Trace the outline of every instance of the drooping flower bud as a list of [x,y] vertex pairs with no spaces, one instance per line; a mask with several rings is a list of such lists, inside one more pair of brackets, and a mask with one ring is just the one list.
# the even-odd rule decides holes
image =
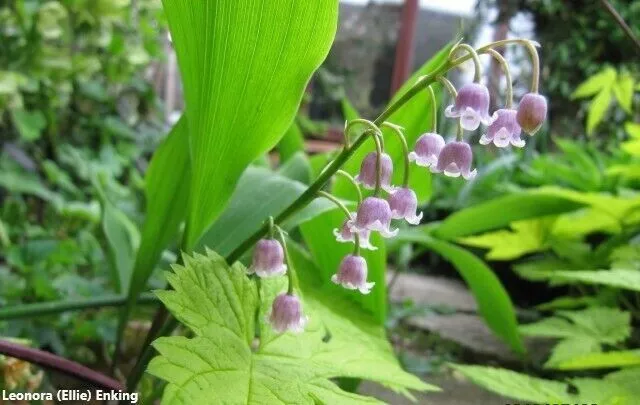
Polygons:
[[302,332],[307,321],[307,317],[303,315],[302,304],[297,296],[284,293],[277,296],[273,301],[271,313],[269,317],[269,321],[273,329],[278,333],[289,331],[296,333]]
[[449,105],[445,111],[445,116],[452,118],[460,118],[460,125],[466,130],[475,130],[479,127],[480,123],[487,125],[491,124],[492,118],[489,114],[490,96],[487,87],[478,83],[468,83],[461,87],[458,92],[454,105]]
[[392,218],[397,219],[405,219],[410,224],[415,225],[419,224],[423,216],[422,211],[418,216],[416,212],[417,208],[417,197],[414,191],[409,188],[398,188],[388,199],[389,205],[391,209]]
[[438,157],[445,144],[445,142],[442,136],[436,133],[426,133],[421,135],[416,142],[414,151],[410,152],[408,156],[410,161],[415,161],[418,166],[429,167],[437,164]]
[[473,159],[473,154],[470,146],[468,143],[460,141],[455,141],[447,144],[441,151],[436,167],[432,167],[431,171],[435,173],[444,172],[445,175],[451,177],[458,177],[462,175],[464,179],[468,180],[474,178],[477,173],[476,169],[471,170],[471,166]]
[[480,144],[487,145],[493,142],[498,147],[505,147],[510,144],[516,147],[525,147],[525,141],[520,138],[521,132],[521,128],[516,119],[517,111],[512,109],[499,109],[493,114],[496,118],[488,128],[487,133],[482,136],[480,140]]
[[[351,230],[351,224],[350,220],[345,220],[340,229],[336,228],[333,231],[337,241],[342,243],[351,242],[355,242],[355,234]],[[373,250],[377,250],[377,247],[373,246],[369,240],[371,231],[367,230],[359,233],[359,237],[360,247],[364,249]]]
[[351,221],[350,227],[351,231],[360,233],[367,231],[377,231],[384,237],[388,238],[397,235],[399,229],[390,230],[391,216],[391,210],[387,201],[377,197],[367,197],[360,205],[357,212],[355,220]]
[[546,119],[547,109],[547,101],[545,97],[536,93],[527,93],[521,98],[517,112],[517,121],[523,130],[530,135],[534,135],[540,128]]
[[[376,166],[377,156],[377,152],[371,152],[366,155],[361,164],[360,173],[355,178],[356,181],[361,184],[367,189],[374,189],[376,184],[377,172]],[[380,159],[381,175],[380,182],[381,188],[387,191],[391,191],[395,188],[391,184],[391,178],[393,171],[393,162],[390,156],[386,153],[382,153]]]
[[367,282],[367,262],[362,256],[348,254],[350,255],[345,256],[340,265],[337,274],[334,274],[331,279],[335,284],[341,285],[345,288],[352,290],[358,289],[363,294],[368,294],[375,283],[373,282]]
[[284,262],[284,252],[281,243],[274,239],[261,239],[256,245],[254,251],[252,264],[248,270],[250,274],[255,273],[262,278],[277,276],[284,274],[287,270],[287,266]]

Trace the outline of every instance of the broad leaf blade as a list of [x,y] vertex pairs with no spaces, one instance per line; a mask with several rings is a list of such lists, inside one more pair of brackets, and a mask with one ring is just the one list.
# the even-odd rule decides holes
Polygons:
[[291,124],[310,76],[326,56],[337,26],[338,0],[320,0],[309,3],[292,0],[223,0],[219,1],[163,0],[164,5],[178,59],[184,88],[189,126],[192,172],[186,234],[186,246],[191,247],[225,207],[240,176],[249,163],[274,146]]
[[[435,389],[401,370],[385,338],[383,329],[370,324],[367,317],[344,301],[335,301],[334,297],[321,295],[313,289],[305,290],[303,295],[304,311],[310,318],[303,334],[274,334],[265,319],[274,296],[286,290],[286,278],[262,280],[260,314],[258,318],[260,344],[252,350],[255,318],[259,298],[254,283],[245,275],[246,269],[239,264],[229,267],[223,258],[210,251],[206,255],[184,256],[185,266],[174,266],[175,273],[167,276],[175,291],[162,291],[157,294],[174,315],[195,333],[195,337],[187,338],[179,336],[160,338],[154,344],[160,353],[149,365],[149,372],[167,381],[163,403],[207,404],[230,403],[260,404],[265,403],[379,403],[374,399],[342,391],[329,379],[344,376],[369,379],[400,389]],[[309,265],[296,254],[296,267]]]

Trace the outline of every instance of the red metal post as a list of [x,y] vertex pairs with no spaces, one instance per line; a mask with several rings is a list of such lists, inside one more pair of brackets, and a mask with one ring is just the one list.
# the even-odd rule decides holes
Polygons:
[[391,84],[391,97],[410,76],[414,53],[415,39],[415,30],[419,9],[418,4],[418,0],[405,0],[401,14],[398,39],[396,47],[396,51]]

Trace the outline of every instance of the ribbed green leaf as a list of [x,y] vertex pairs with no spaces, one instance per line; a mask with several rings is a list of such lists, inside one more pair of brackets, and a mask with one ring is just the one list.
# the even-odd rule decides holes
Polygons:
[[321,0],[310,2],[291,0],[221,0],[217,1],[163,0],[164,5],[179,63],[184,90],[189,128],[189,140],[192,171],[186,234],[186,246],[191,247],[224,209],[239,178],[249,163],[274,146],[291,124],[310,76],[326,56],[336,30],[338,5],[338,0]]
[[582,202],[577,202],[566,196],[547,194],[540,192],[528,192],[524,193],[511,194],[488,201],[457,212],[451,215],[434,230],[434,236],[448,240],[504,227],[515,221],[568,212],[578,209],[582,206]]
[[423,226],[408,231],[400,232],[399,239],[418,243],[437,253],[442,256],[453,265],[463,278],[471,290],[477,302],[480,313],[488,325],[497,336],[501,338],[517,353],[524,353],[525,349],[518,328],[514,306],[506,290],[491,269],[481,260],[465,249],[441,240],[436,239],[427,233],[427,229]]

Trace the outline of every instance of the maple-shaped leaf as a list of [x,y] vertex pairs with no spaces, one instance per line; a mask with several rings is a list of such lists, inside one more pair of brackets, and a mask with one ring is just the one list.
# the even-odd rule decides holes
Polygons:
[[[274,296],[286,290],[286,277],[261,281],[260,295],[254,282],[246,276],[246,270],[240,263],[230,267],[216,252],[208,251],[206,255],[185,256],[183,266],[174,266],[175,273],[166,275],[174,291],[158,291],[158,296],[176,318],[195,333],[193,338],[175,336],[158,339],[154,344],[160,355],[152,360],[147,371],[167,382],[162,403],[169,404],[312,404],[318,403],[345,404],[378,403],[376,399],[341,390],[331,379],[348,377],[372,380],[407,394],[409,389],[422,390],[436,389],[401,369],[381,328],[363,312],[347,301],[325,295],[321,290],[304,289],[303,310],[310,319],[303,334],[275,334],[265,319]],[[297,253],[296,266],[310,266],[314,265]],[[257,323],[259,330],[257,334],[254,328]]]

